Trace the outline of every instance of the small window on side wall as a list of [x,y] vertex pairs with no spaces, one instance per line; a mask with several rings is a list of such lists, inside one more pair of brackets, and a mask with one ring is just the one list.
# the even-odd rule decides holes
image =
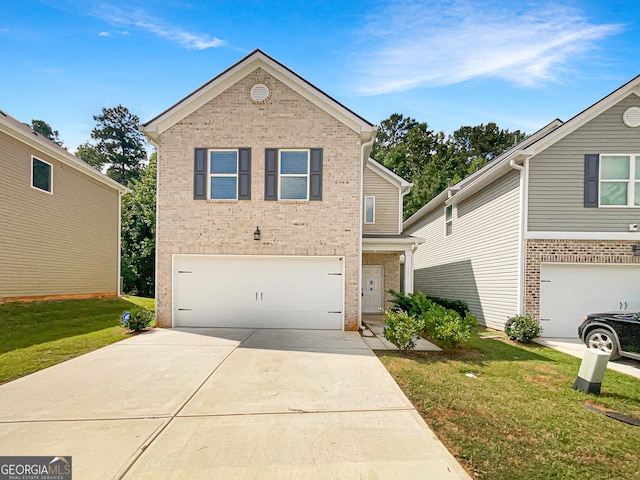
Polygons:
[[452,235],[453,231],[453,214],[452,216],[453,206],[449,205],[445,207],[445,236],[449,236]]
[[52,164],[38,159],[32,156],[32,187],[46,192],[52,194]]
[[364,224],[371,224],[375,223],[375,196],[365,196],[365,215]]

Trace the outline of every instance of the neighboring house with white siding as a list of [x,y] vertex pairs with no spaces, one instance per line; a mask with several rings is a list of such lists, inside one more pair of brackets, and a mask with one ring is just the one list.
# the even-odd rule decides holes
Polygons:
[[376,127],[258,49],[141,127],[158,150],[156,296],[157,326],[197,326],[357,330],[363,313],[383,306],[385,289],[399,289],[401,255],[409,266],[404,287],[411,292],[412,280],[410,263],[419,239],[402,235],[402,199],[411,185],[368,157],[376,135]]
[[0,229],[0,301],[64,298],[79,298],[95,296],[115,296],[119,290],[120,266],[120,197],[127,189],[46,138],[33,132],[29,126],[0,111],[0,209],[2,213],[2,225]]
[[566,122],[556,120],[524,140],[478,171],[444,191],[404,222],[404,231],[426,239],[414,254],[414,288],[429,295],[465,300],[482,324],[502,330],[506,319],[516,314],[531,315],[540,321],[544,337],[576,337],[578,325],[586,314],[599,311],[640,310],[640,175],[640,76],[631,81]]

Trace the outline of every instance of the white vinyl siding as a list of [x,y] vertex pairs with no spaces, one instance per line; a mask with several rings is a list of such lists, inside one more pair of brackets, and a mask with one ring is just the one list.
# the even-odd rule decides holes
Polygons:
[[400,189],[378,174],[369,168],[364,168],[364,178],[363,193],[365,197],[370,196],[375,197],[375,223],[369,223],[364,220],[363,234],[385,234],[396,235],[400,233],[400,224],[401,200]]
[[528,217],[528,232],[627,232],[630,223],[640,223],[640,207],[614,208],[584,208],[584,154],[627,155],[640,152],[640,137],[636,131],[624,125],[622,118],[624,111],[633,106],[640,107],[640,98],[633,93],[619,103],[529,160]]
[[415,291],[421,291],[428,295],[464,300],[481,323],[493,328],[503,328],[505,321],[518,312],[519,216],[520,202],[519,173],[514,171],[508,173],[494,183],[456,205],[452,210],[452,219],[455,224],[455,235],[445,238],[445,209],[436,207],[421,223],[422,227],[408,232],[426,240],[414,253],[414,273]]

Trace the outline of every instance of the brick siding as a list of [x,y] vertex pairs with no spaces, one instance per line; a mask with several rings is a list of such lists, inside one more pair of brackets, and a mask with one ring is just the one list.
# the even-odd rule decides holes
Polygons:
[[631,241],[558,240],[526,239],[525,244],[526,254],[525,277],[525,314],[530,315],[539,320],[540,316],[540,267],[542,263],[577,263],[600,264],[619,264],[640,263],[640,257],[633,255],[632,246],[638,242]]
[[[158,170],[157,268],[157,321],[159,326],[170,327],[172,314],[172,254],[319,255],[345,257],[345,330],[357,330],[358,309],[360,168],[360,135],[313,104],[258,67],[254,71],[162,134],[159,141]],[[323,200],[307,202],[264,201],[264,162],[265,148],[308,148],[323,147]],[[227,201],[193,200],[193,178],[194,148],[251,148],[251,200]],[[249,91],[255,83],[265,83],[271,91],[269,99],[259,105],[250,101]],[[257,225],[261,228],[262,240],[256,242],[252,236]]]

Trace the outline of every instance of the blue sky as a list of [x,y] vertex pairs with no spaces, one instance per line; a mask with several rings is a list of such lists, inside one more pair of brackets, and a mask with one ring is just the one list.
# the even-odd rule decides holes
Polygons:
[[565,121],[640,73],[640,4],[637,0],[524,2],[476,1],[311,1],[289,2],[260,1],[96,0],[25,0],[4,2],[0,22],[0,108],[21,121],[44,120],[57,130],[70,151],[89,139],[94,116],[103,108],[123,104],[145,121],[159,113],[258,47],[368,120],[377,123],[396,112],[427,122],[431,128],[451,133],[459,127],[495,121],[500,127],[531,132],[557,117]]

